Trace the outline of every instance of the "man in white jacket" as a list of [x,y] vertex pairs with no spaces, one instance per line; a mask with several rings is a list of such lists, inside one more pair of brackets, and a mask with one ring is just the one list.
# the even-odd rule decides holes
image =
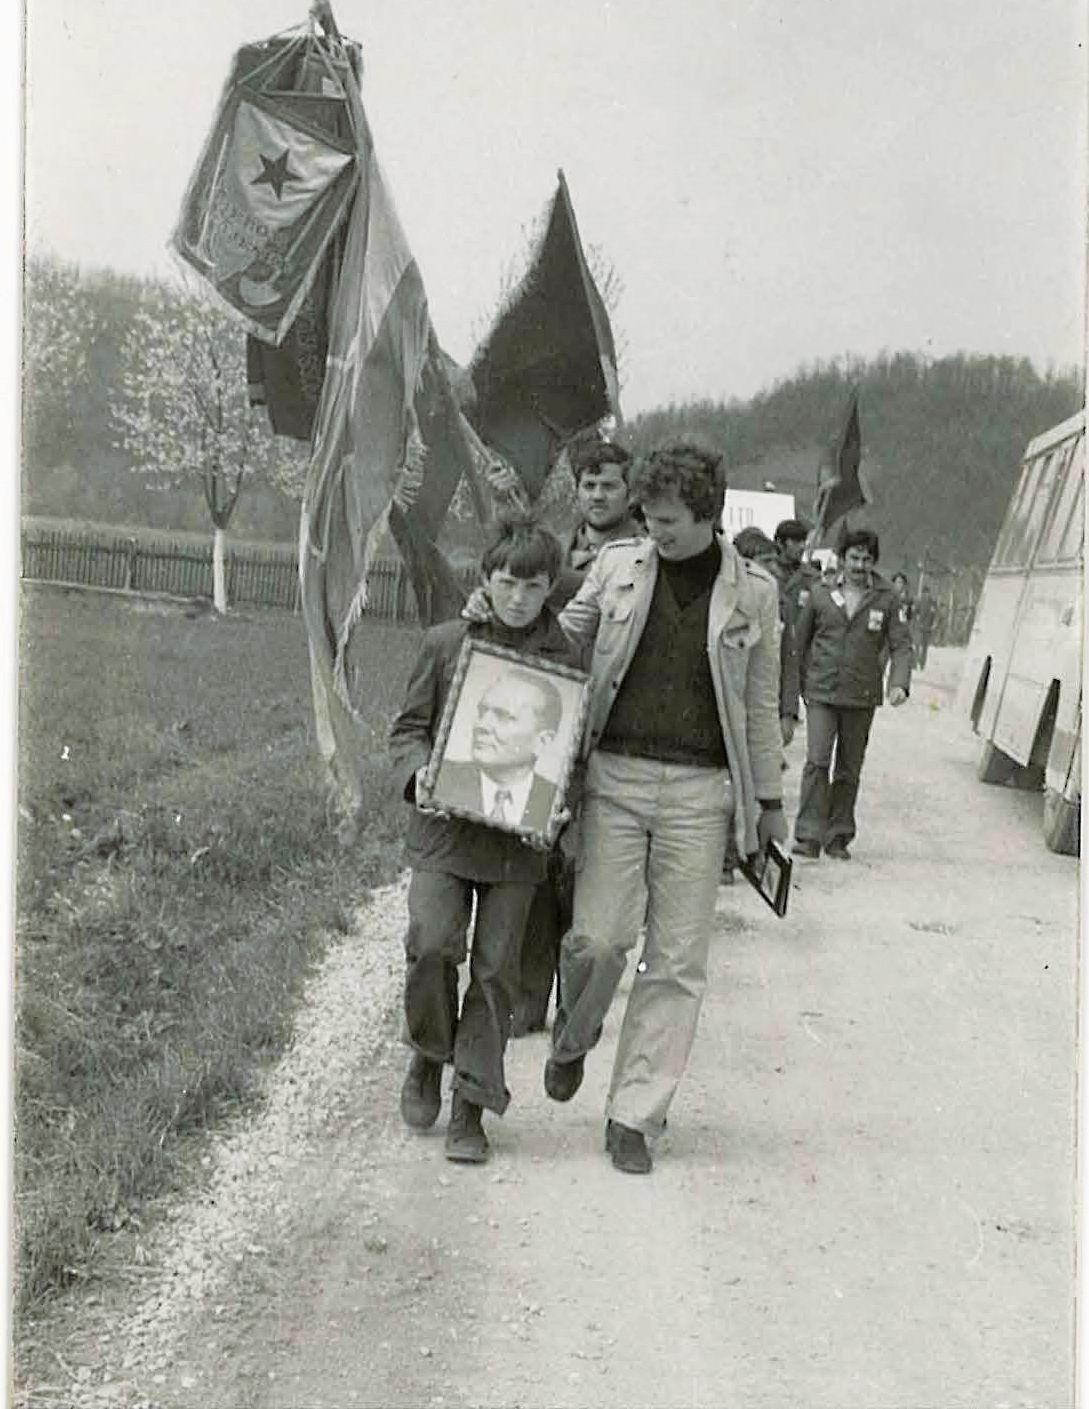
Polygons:
[[652,1167],[645,1136],[659,1133],[688,1059],[702,1002],[717,889],[730,825],[740,855],[751,855],[788,832],[781,804],[782,741],[779,722],[778,589],[769,574],[716,536],[725,486],[719,457],[692,446],[675,444],[635,461],[631,497],[642,506],[649,540],[604,545],[579,590],[560,615],[560,626],[576,643],[593,643],[591,699],[585,744],[586,770],[573,923],[561,946],[561,999],[545,1074],[545,1090],[554,1100],[570,1100],[582,1082],[585,1055],[596,1043],[630,951],[646,920],[644,963],[634,980],[622,1025],[607,1104],[606,1147],[617,1169],[644,1174]]

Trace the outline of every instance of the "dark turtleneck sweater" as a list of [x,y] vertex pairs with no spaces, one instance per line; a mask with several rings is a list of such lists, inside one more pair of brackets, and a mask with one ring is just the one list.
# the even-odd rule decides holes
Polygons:
[[722,768],[727,762],[707,651],[708,616],[711,592],[721,564],[721,550],[714,540],[707,549],[686,559],[672,561],[658,557],[658,571],[646,626],[607,720],[598,746],[605,751],[677,763]]

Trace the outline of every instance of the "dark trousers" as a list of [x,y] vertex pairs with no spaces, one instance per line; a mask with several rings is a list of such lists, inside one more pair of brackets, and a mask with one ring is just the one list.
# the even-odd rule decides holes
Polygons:
[[855,806],[863,763],[874,712],[872,707],[839,707],[818,703],[807,704],[807,736],[806,759],[800,782],[799,808],[794,829],[795,840],[819,843],[826,847],[832,842],[848,844],[856,834]]
[[528,1027],[542,1026],[546,1018],[554,980],[558,981],[560,946],[563,934],[571,927],[574,881],[574,863],[557,848],[548,857],[548,875],[535,889],[521,946],[519,985],[519,1008]]
[[[517,989],[519,945],[535,888],[533,884],[481,883],[444,873],[413,870],[409,886],[404,1003],[407,1040],[414,1049],[433,1060],[454,1065],[454,1085],[466,1099],[502,1115],[511,1097],[505,1083],[504,1056]],[[469,955],[469,982],[458,1013],[458,966]],[[474,893],[477,907],[471,946],[466,943]]]

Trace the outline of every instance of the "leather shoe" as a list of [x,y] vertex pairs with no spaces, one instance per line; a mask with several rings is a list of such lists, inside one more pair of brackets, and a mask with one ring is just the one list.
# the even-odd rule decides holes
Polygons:
[[838,860],[845,861],[850,860],[850,853],[846,844],[842,842],[833,842],[825,847],[825,853],[827,857]]
[[639,1174],[648,1174],[652,1168],[652,1159],[646,1144],[646,1139],[642,1132],[630,1128],[618,1122],[609,1120],[606,1126],[606,1150],[610,1154],[614,1167],[624,1172]]
[[809,859],[818,859],[820,855],[820,846],[818,842],[802,840],[796,840],[793,845],[792,850],[792,854]]
[[400,1097],[400,1109],[405,1123],[415,1130],[426,1130],[436,1122],[441,1106],[441,1087],[442,1065],[417,1052],[413,1054],[402,1087]]
[[451,1114],[445,1138],[445,1157],[451,1161],[480,1164],[487,1161],[490,1151],[489,1143],[482,1127],[482,1107],[465,1099],[455,1090],[452,1100]]
[[568,1062],[559,1062],[550,1056],[546,1062],[544,1070],[544,1085],[546,1093],[551,1099],[560,1102],[566,1102],[574,1096],[582,1083],[584,1072],[584,1057],[580,1056]]

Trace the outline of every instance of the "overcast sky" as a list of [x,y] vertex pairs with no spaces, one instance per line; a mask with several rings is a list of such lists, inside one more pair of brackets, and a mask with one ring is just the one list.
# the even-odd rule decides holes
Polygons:
[[[454,357],[467,362],[505,265],[565,169],[584,242],[601,246],[625,285],[615,320],[629,347],[623,403],[628,414],[674,399],[747,397],[814,359],[898,349],[1026,354],[1041,368],[1080,362],[1084,327],[1085,14],[1080,0],[913,0],[614,0],[333,0],[340,27],[365,46],[364,97],[382,163],[424,278],[438,335]],[[236,47],[306,19],[306,0],[28,0],[27,243],[88,264],[142,272],[172,268],[165,244]]]

